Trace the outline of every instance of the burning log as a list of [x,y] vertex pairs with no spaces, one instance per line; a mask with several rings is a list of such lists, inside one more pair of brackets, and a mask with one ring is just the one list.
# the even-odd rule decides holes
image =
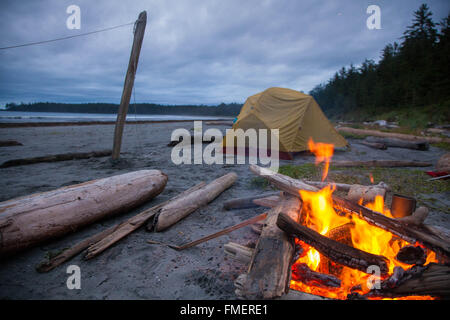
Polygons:
[[[397,219],[393,219],[346,199],[333,195],[332,197],[335,206],[342,210],[352,214],[355,214],[370,224],[378,227],[390,232],[404,240],[412,244],[418,242],[429,249],[445,257],[450,258],[450,239],[442,233],[435,233],[433,228],[425,225],[417,226],[405,223]],[[249,169],[256,174],[265,178],[281,190],[285,191],[297,197],[300,197],[299,190],[318,191],[318,189],[303,182],[258,166],[252,165]]]
[[425,251],[421,248],[422,247],[409,245],[409,246],[402,247],[397,254],[396,259],[397,260],[403,263],[412,265],[414,264],[419,265],[423,265],[426,261],[426,256]]
[[429,143],[426,141],[407,141],[399,139],[393,138],[383,138],[370,136],[365,139],[366,142],[371,143],[377,143],[386,145],[388,147],[402,148],[425,151],[429,149]]
[[405,223],[398,219],[392,219],[380,213],[371,210],[346,199],[333,195],[334,204],[338,206],[344,211],[355,214],[370,224],[379,227],[396,235],[402,239],[412,244],[418,242],[429,249],[448,258],[450,257],[450,239],[442,234],[435,233],[432,229],[425,225],[419,226]]
[[423,296],[429,296],[438,297],[446,299],[450,298],[450,266],[431,263],[425,266],[414,266],[406,271],[402,271],[398,268],[399,272],[395,272],[390,278],[382,282],[379,289],[373,289],[368,293],[363,296],[366,297],[370,297],[391,298],[414,295]]
[[[351,228],[354,226],[354,223],[349,222],[338,227],[332,229],[325,235],[330,239],[347,245],[352,246]],[[325,273],[335,275],[337,276],[341,274],[343,267],[342,265],[338,264],[324,256],[321,258],[321,262],[319,266],[319,271]]]
[[291,266],[294,254],[295,248],[293,241],[281,230],[276,225],[278,214],[283,211],[287,214],[295,221],[299,221],[299,215],[301,204],[298,198],[290,197],[282,200],[277,207],[270,210],[260,237],[254,251],[247,273],[240,276],[235,282],[236,288],[236,294],[239,298],[254,299],[269,299],[282,296],[289,290],[289,286],[291,271]]
[[254,249],[239,244],[232,242],[228,243],[224,245],[224,250],[225,254],[226,254],[232,258],[241,262],[247,264],[250,262],[254,251]]
[[253,196],[250,197],[238,198],[230,200],[224,202],[223,208],[226,210],[240,209],[253,208],[259,206],[259,205],[254,202],[254,200],[273,196],[277,196],[281,193],[277,192],[269,192],[271,193],[267,193]]
[[334,161],[332,166],[341,167],[428,167],[433,165],[427,162],[410,161],[400,160],[373,160],[369,161]]
[[167,176],[159,170],[142,170],[129,173],[60,188],[52,191],[25,196],[0,203],[0,256],[18,251],[52,238],[58,237],[106,217],[129,210],[156,196],[163,191],[167,181]]
[[357,269],[363,272],[367,272],[369,266],[374,265],[379,266],[382,275],[386,275],[388,272],[388,268],[387,259],[381,256],[371,254],[339,242],[330,239],[322,235],[317,232],[302,225],[293,220],[287,215],[283,213],[278,214],[277,226],[289,236],[294,236],[313,247],[323,255],[335,262],[351,268]]
[[175,200],[162,208],[153,221],[150,222],[147,227],[149,230],[153,229],[158,232],[163,231],[196,210],[212,201],[224,191],[233,185],[237,178],[236,173],[232,172],[221,177],[213,181],[204,187],[189,194],[184,197]]
[[341,285],[341,280],[331,275],[322,273],[316,272],[310,269],[307,265],[303,263],[299,263],[294,265],[292,272],[292,278],[293,280],[302,282],[307,285],[325,288],[339,288]]
[[[366,186],[356,184],[354,185],[342,183],[334,183],[333,181],[333,184],[336,188],[337,190],[349,192],[350,189],[355,186],[361,187],[365,187],[367,188],[372,187],[385,189],[386,191],[390,191],[390,187],[385,183],[384,182],[380,182],[376,185]],[[303,181],[309,185],[314,186],[321,189],[329,185],[330,184],[329,182],[315,181]]]
[[386,190],[385,188],[381,188],[377,186],[371,186],[353,185],[348,192],[347,196],[347,200],[348,199],[352,201],[357,202],[362,198],[364,203],[371,202],[375,201],[376,196],[380,196],[384,199],[386,194]]

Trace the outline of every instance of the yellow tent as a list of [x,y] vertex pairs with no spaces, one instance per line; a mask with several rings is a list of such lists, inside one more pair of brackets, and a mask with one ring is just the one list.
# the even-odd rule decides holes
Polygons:
[[243,129],[244,131],[251,128],[256,129],[279,129],[279,152],[296,152],[308,150],[308,141],[310,137],[316,142],[320,142],[334,144],[335,147],[344,147],[348,145],[347,141],[341,136],[323,113],[320,107],[312,96],[294,90],[283,88],[269,88],[264,91],[249,97],[243,106],[233,126],[233,129]]

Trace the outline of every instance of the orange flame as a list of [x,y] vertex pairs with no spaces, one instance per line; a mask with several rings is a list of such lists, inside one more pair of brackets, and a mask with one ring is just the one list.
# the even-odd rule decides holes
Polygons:
[[309,150],[316,156],[315,163],[316,165],[322,162],[325,162],[325,166],[322,175],[322,181],[324,181],[327,176],[329,167],[330,160],[334,153],[334,145],[332,144],[320,143],[314,143],[313,139],[309,137],[308,146]]
[[[335,185],[329,185],[319,191],[315,192],[300,190],[300,195],[303,202],[301,221],[304,225],[326,236],[330,236],[330,231],[345,224],[349,233],[345,239],[349,244],[358,249],[377,255],[381,255],[388,258],[389,276],[397,265],[407,270],[410,266],[399,262],[395,258],[399,250],[408,243],[396,237],[391,233],[370,224],[357,216],[351,215],[341,215],[336,212],[333,205],[332,194],[335,190]],[[370,275],[358,270],[338,265],[322,257],[317,250],[296,239],[296,243],[304,249],[303,253],[294,264],[305,263],[312,271],[327,272],[331,269],[333,274],[341,280],[341,288],[326,288],[307,285],[299,281],[291,280],[290,285],[292,289],[336,299],[345,299],[355,286],[359,286],[358,292],[365,293],[371,291],[367,282]],[[323,182],[327,176],[330,162],[335,147],[331,144],[316,143],[310,138],[308,144],[310,151],[316,155],[316,164],[325,162],[322,177]],[[376,196],[373,203],[366,204],[367,208],[393,218],[390,211],[384,207],[384,197]],[[426,263],[437,262],[435,252],[427,251]],[[433,297],[424,297],[410,296],[397,299],[433,299]],[[371,183],[374,182],[372,174],[370,174]],[[359,204],[363,204],[363,199],[360,199]]]
[[[328,186],[317,192],[300,191],[300,195],[303,202],[302,217],[302,223],[312,229],[326,236],[335,228],[351,222],[349,226],[350,231],[351,245],[361,250],[374,254],[385,256],[388,260],[389,274],[392,274],[394,267],[399,266],[406,270],[411,266],[399,262],[395,258],[399,250],[408,243],[394,236],[389,232],[369,224],[365,221],[356,216],[338,215],[333,206],[332,195],[335,186]],[[340,270],[336,275],[341,281],[341,288],[323,288],[306,285],[299,281],[291,280],[290,286],[292,289],[336,299],[345,299],[354,286],[361,285],[360,294],[369,292],[367,281],[370,275],[355,269],[339,266]],[[318,251],[299,240],[295,240],[306,252],[294,263],[305,263],[313,271],[323,272],[322,268],[328,268],[331,262],[324,259]],[[384,208],[384,198],[378,195],[374,202],[366,205],[370,209],[381,213],[392,218],[390,211]],[[434,252],[428,252],[426,263],[437,261]],[[429,299],[433,297],[402,297],[401,299]]]
[[373,184],[374,184],[374,179],[372,173],[369,173],[370,182]]

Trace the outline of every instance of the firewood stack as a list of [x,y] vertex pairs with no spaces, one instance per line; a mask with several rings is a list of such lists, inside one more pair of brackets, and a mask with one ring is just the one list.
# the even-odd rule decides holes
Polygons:
[[[413,215],[400,219],[394,219],[358,204],[355,197],[343,198],[332,194],[333,205],[340,212],[355,216],[372,225],[392,233],[396,239],[403,240],[411,244],[401,248],[397,254],[396,259],[408,267],[396,267],[389,272],[389,262],[386,257],[369,253],[353,247],[349,231],[353,224],[342,225],[324,236],[302,224],[303,220],[302,202],[299,190],[318,191],[316,187],[302,181],[269,171],[253,164],[249,169],[255,174],[265,178],[274,186],[284,192],[269,202],[272,207],[264,223],[253,227],[253,231],[260,233],[260,237],[254,249],[231,243],[225,246],[226,253],[242,262],[248,262],[248,271],[237,278],[235,284],[237,297],[243,299],[309,299],[318,297],[293,290],[289,291],[291,280],[299,281],[309,286],[333,290],[341,286],[339,275],[342,268],[353,268],[369,274],[372,267],[376,266],[382,275],[378,285],[364,292],[360,290],[363,285],[355,286],[347,296],[348,299],[391,298],[414,296],[428,296],[446,299],[450,297],[450,238],[438,228],[423,223],[428,213],[426,208],[419,208]],[[321,267],[314,272],[305,264],[293,264],[302,253],[296,245],[295,238],[315,249],[321,254]],[[383,189],[378,192],[384,197],[388,187],[382,188],[378,185],[363,191],[368,198],[376,196],[376,188]],[[425,263],[425,252],[434,252],[439,263]],[[346,190],[356,190],[350,186],[345,186]]]

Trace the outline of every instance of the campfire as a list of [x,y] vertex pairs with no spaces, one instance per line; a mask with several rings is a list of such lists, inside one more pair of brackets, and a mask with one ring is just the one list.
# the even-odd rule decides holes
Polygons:
[[[410,245],[405,240],[395,237],[392,233],[372,225],[361,219],[335,209],[332,198],[332,193],[336,190],[332,182],[331,184],[316,192],[301,190],[299,191],[303,204],[301,215],[302,219],[301,223],[327,237],[369,253],[387,258],[388,262],[388,276],[393,274],[395,267],[400,267],[406,270],[412,266],[396,260],[396,257],[400,249]],[[340,266],[322,255],[314,248],[296,238],[296,243],[301,253],[299,257],[292,267],[293,275],[290,285],[292,289],[331,298],[346,299],[349,294],[356,292],[363,294],[367,293],[372,289],[367,286],[369,276],[374,280],[372,276],[359,270]],[[315,144],[310,138],[309,144],[310,149],[316,156],[316,164],[325,160],[325,165],[323,170],[322,181],[326,179],[329,167],[329,163],[333,154],[333,145],[319,143]],[[327,285],[319,282],[310,284],[299,281],[299,269],[305,269],[334,276],[340,285]],[[374,201],[363,205],[375,212],[381,213],[390,218],[393,218],[389,209],[385,208],[383,195],[376,195]],[[437,262],[435,253],[426,249],[426,260],[425,265],[431,262]],[[417,298],[414,296],[402,297],[402,299]],[[430,299],[433,297],[423,296],[419,299]],[[363,197],[358,202],[363,204]],[[381,277],[375,280],[382,281]]]
[[284,191],[286,198],[281,197],[278,205],[271,210],[261,231],[260,237],[251,259],[248,273],[241,275],[236,282],[237,295],[246,298],[270,298],[285,295],[290,290],[333,299],[431,299],[449,296],[450,286],[448,261],[449,253],[449,239],[430,226],[422,224],[428,211],[424,208],[420,208],[412,215],[403,220],[394,218],[389,209],[385,208],[385,189],[377,195],[376,187],[362,189],[360,198],[356,201],[339,197],[335,193],[337,186],[333,182],[325,183],[333,152],[333,146],[309,140],[309,148],[316,156],[316,164],[324,162],[321,189],[280,174],[270,174],[264,168],[252,166],[251,171],[267,179],[275,186]]

